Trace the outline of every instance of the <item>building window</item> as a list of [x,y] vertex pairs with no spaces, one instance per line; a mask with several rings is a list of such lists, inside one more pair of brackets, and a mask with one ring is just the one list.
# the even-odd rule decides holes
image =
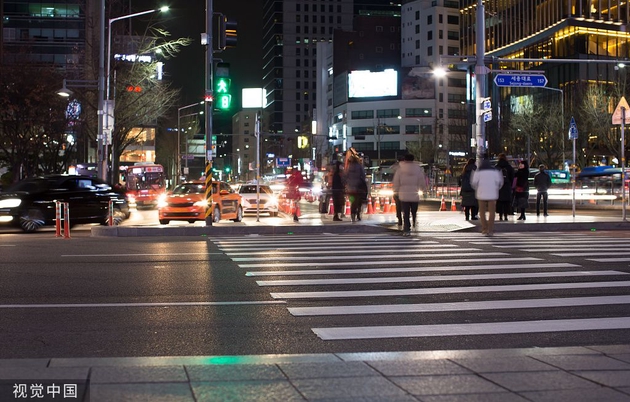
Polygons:
[[447,17],[447,24],[452,25],[459,25],[459,16],[454,15],[450,15],[448,16]]
[[432,109],[430,108],[406,108],[405,111],[405,117],[431,117],[432,115]]
[[442,24],[443,22],[443,14],[439,14],[438,16],[439,22],[439,24]]
[[438,34],[439,39],[443,39],[443,30],[440,30],[439,29]]
[[420,33],[420,25],[415,25],[415,33],[418,34]]
[[415,20],[419,20],[420,18],[420,13],[421,12],[417,11],[415,13]]
[[377,26],[375,27],[376,31],[377,32],[383,32],[383,27],[381,26]]
[[376,117],[379,118],[389,118],[394,117],[396,118],[400,116],[400,109],[384,109],[380,110],[377,110],[377,114]]
[[380,47],[376,47],[375,49],[375,53],[383,53],[383,48],[379,46]]
[[432,31],[428,31],[427,34],[427,40],[429,40],[429,41],[433,39]]
[[459,48],[457,47],[453,47],[449,46],[447,49],[448,51],[448,55],[457,55],[459,52]]
[[420,48],[420,40],[416,40],[415,43],[415,48],[418,49]]
[[432,25],[432,15],[428,15],[427,18],[427,25]]
[[405,128],[405,134],[418,134],[420,133],[418,125],[406,125]]
[[361,119],[373,119],[374,117],[374,111],[372,110],[365,110],[361,111],[352,111],[351,114],[351,118],[352,120]]
[[431,56],[433,55],[433,51],[432,46],[429,46],[427,49],[427,56]]

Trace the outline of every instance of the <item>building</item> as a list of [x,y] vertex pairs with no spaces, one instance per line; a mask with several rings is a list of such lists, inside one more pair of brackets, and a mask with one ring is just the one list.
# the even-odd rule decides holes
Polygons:
[[[492,84],[493,74],[488,76],[490,90],[488,94],[493,100],[493,115],[500,116],[501,120],[495,118],[486,128],[490,152],[509,151],[522,152],[523,145],[505,142],[511,137],[509,121],[524,105],[563,100],[563,109],[572,110],[579,121],[579,103],[584,96],[584,88],[590,85],[613,85],[624,79],[616,65],[617,60],[627,60],[630,56],[630,35],[627,31],[630,10],[627,2],[618,0],[602,2],[587,2],[580,0],[549,0],[543,3],[525,0],[506,2],[492,0],[484,1],[485,13],[485,41],[486,57],[503,60],[489,65],[493,71],[500,70],[524,71],[533,70],[545,75],[548,79],[547,90],[527,88],[500,88]],[[477,0],[463,0],[461,6],[461,37],[462,55],[474,55],[477,46],[475,37]],[[569,115],[563,116],[563,124],[542,138],[545,142],[553,135],[565,138]],[[588,130],[583,130],[581,139],[589,137]],[[519,60],[514,62],[505,62],[506,58]],[[611,104],[611,114],[616,104]]]

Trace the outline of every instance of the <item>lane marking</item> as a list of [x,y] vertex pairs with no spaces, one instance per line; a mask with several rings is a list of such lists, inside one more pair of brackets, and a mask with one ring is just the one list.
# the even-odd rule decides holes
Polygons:
[[[539,261],[543,258],[529,257],[503,257],[501,258],[485,258],[481,262],[479,258],[445,259],[417,260],[412,260],[398,261],[396,265],[426,264],[433,263],[482,263],[490,263],[495,262],[499,263],[513,261]],[[239,264],[239,268],[264,268],[287,267],[304,267],[304,262],[295,263],[285,262],[280,263],[271,263]],[[337,262],[317,262],[315,266],[327,267],[354,266],[358,265],[356,261],[339,261]],[[361,265],[365,266],[384,265],[391,264],[391,262],[385,261],[360,261]]]
[[608,258],[590,259],[590,258],[586,260],[597,262],[630,262],[630,258]]
[[464,324],[420,325],[398,326],[383,326],[323,328],[313,328],[312,331],[323,340],[398,338],[478,335],[515,334],[555,332],[630,329],[630,317],[613,317],[611,318],[572,319],[486,323]]
[[195,253],[165,253],[132,253],[110,254],[70,254],[72,255],[65,254],[60,257],[119,257],[142,256],[175,256],[198,255],[224,255],[224,253],[207,252]]
[[567,271],[563,272],[518,273],[497,274],[457,275],[417,276],[389,277],[364,278],[322,279],[294,280],[278,280],[256,281],[259,286],[294,286],[327,285],[366,284],[424,282],[451,281],[484,280],[507,279],[542,278],[580,277],[591,276],[605,276],[628,275],[627,273],[616,271]]
[[[297,261],[295,260],[303,261],[306,257],[309,261],[318,260],[318,261],[325,260],[344,260],[361,258],[361,256],[354,255],[348,256],[331,255],[323,256],[319,256],[297,257],[289,256],[274,256],[273,259],[279,261]],[[457,253],[435,254],[405,254],[405,258],[430,258],[445,257],[468,256],[477,256],[481,257],[480,253]],[[238,257],[236,258],[232,258],[233,261],[238,262],[256,261],[260,259],[256,257]],[[393,254],[401,252],[393,249],[391,254],[379,254],[370,256],[370,258],[391,258]],[[500,252],[487,252],[482,254],[485,256],[492,255],[496,256],[509,255],[508,253]]]
[[623,256],[624,255],[630,255],[630,251],[619,251],[618,249],[612,250],[608,250],[608,252],[599,252],[602,251],[606,251],[606,249],[602,249],[598,248],[596,252],[586,252],[564,253],[552,253],[551,255],[555,256],[568,257],[593,256],[610,256],[611,252],[617,255]]
[[[261,257],[270,256],[276,256],[277,254],[288,255],[298,254],[301,255],[322,254],[322,250],[312,252],[310,248],[305,248],[300,250],[287,251],[283,250],[271,250],[260,252],[228,252],[225,254],[229,256],[248,255],[256,255]],[[380,253],[386,252],[386,250],[375,250],[369,247],[363,248],[352,247],[352,249],[346,250],[334,250],[335,255],[351,254],[355,255],[358,254],[362,256],[367,254]],[[451,249],[437,249],[413,248],[409,247],[405,249],[405,253],[419,252],[419,251],[428,253],[449,252],[454,251]],[[457,248],[458,255],[462,255],[461,251],[482,251],[478,248]],[[388,249],[393,253],[400,251],[393,250],[389,247]],[[413,254],[405,254],[409,256]],[[330,247],[328,249],[330,252]]]
[[[317,247],[305,247],[307,246],[295,247],[269,246],[270,247],[238,247],[220,248],[221,251],[228,253],[245,253],[254,252],[277,251],[287,252],[305,250],[316,250],[331,251],[331,246],[329,243],[327,246]],[[420,244],[411,244],[406,246],[406,250],[411,249],[426,249],[429,251],[434,248],[445,248],[449,249],[454,248],[461,249],[459,245],[451,244],[434,244],[430,245]],[[370,250],[379,249],[391,249],[392,245],[390,244],[366,245],[362,243],[344,243],[344,246],[352,246],[352,249],[366,249]],[[334,250],[336,252],[347,251],[345,250]],[[473,248],[470,250],[480,250],[477,248]]]
[[364,314],[424,313],[437,312],[506,309],[544,308],[561,307],[592,306],[622,304],[630,304],[630,296],[603,296],[601,297],[585,297],[538,299],[500,300],[471,302],[433,303],[411,304],[379,305],[304,307],[289,307],[288,311],[295,316],[353,315]]
[[10,304],[0,305],[0,308],[4,309],[25,308],[91,308],[114,307],[184,307],[207,306],[221,306],[244,305],[256,305],[279,304],[285,304],[287,301],[274,301],[236,301],[214,302],[178,302],[156,303],[94,303],[84,304],[86,303],[72,304]]
[[307,299],[357,297],[405,296],[420,295],[448,294],[469,293],[477,293],[494,292],[551,290],[601,288],[630,287],[630,281],[615,281],[613,282],[588,282],[566,283],[531,284],[509,285],[477,286],[464,287],[460,286],[456,287],[424,288],[398,289],[374,290],[342,291],[300,292],[275,292],[269,294],[275,299]]
[[298,270],[284,271],[250,271],[246,272],[245,276],[283,276],[306,275],[333,275],[356,274],[390,273],[401,272],[419,272],[442,271],[488,270],[519,269],[554,268],[570,268],[581,267],[580,265],[568,263],[540,263],[536,264],[510,264],[454,266],[413,267],[407,268],[396,267],[392,268],[345,269]]

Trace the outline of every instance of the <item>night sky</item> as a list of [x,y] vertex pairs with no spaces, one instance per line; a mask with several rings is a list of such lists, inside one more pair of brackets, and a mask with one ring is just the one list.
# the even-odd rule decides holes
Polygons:
[[[206,2],[202,0],[166,0],[165,4],[158,0],[132,0],[132,12],[136,12],[164,5],[171,7],[167,15],[154,14],[171,34],[173,38],[188,37],[193,40],[192,44],[183,48],[177,58],[166,61],[164,69],[176,86],[182,88],[182,106],[202,100],[204,95],[205,47],[200,45],[200,34],[205,31],[205,14]],[[262,0],[249,0],[245,1],[231,0],[214,0],[214,13],[220,12],[238,23],[238,46],[220,53],[215,53],[214,57],[230,64],[230,73],[232,80],[233,93],[236,103],[232,112],[240,110],[240,93],[242,87],[261,87],[262,69]]]

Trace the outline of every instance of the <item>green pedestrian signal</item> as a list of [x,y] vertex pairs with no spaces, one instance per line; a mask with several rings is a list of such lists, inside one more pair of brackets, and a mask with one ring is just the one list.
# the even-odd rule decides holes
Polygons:
[[215,77],[214,88],[214,95],[215,105],[217,109],[222,110],[229,110],[231,107],[231,79],[224,77]]
[[231,95],[227,94],[216,95],[216,102],[215,104],[218,109],[223,110],[229,110],[231,107]]

